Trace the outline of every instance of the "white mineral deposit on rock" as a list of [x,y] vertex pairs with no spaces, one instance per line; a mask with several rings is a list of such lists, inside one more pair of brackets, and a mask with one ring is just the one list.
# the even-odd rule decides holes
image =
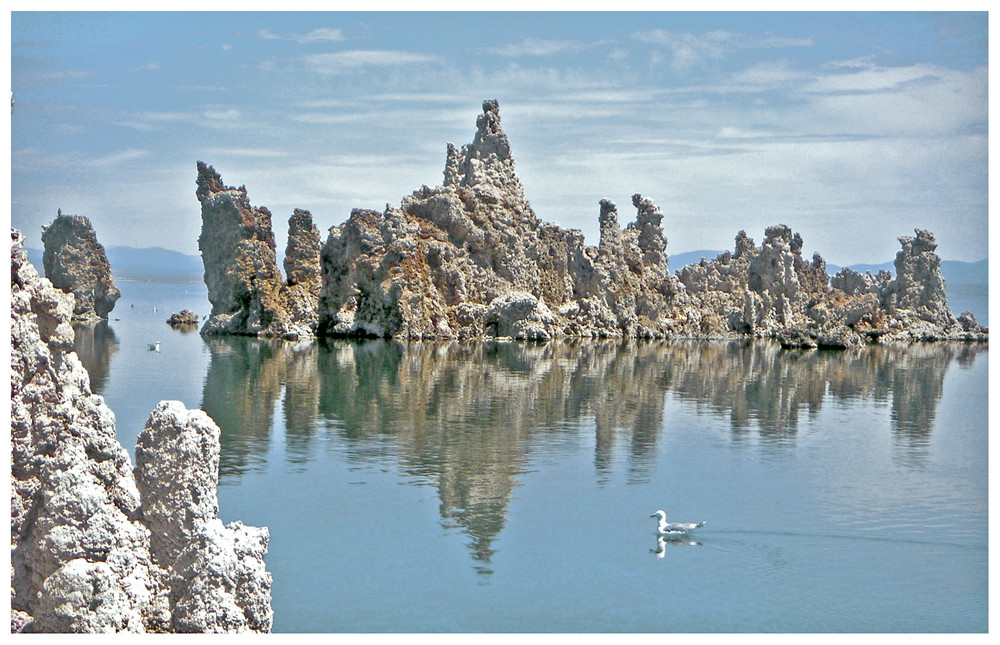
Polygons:
[[245,527],[237,521],[223,528],[217,516],[218,427],[201,411],[187,411],[177,402],[162,402],[156,409],[140,436],[139,465],[134,474],[127,451],[116,441],[114,416],[101,397],[91,392],[88,374],[73,351],[72,296],[54,288],[27,260],[21,233],[11,230],[11,632],[71,632],[270,631],[270,577],[263,565],[268,529]]

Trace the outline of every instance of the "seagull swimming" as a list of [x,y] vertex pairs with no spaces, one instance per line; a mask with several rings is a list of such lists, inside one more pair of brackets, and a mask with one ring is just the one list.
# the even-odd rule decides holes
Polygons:
[[148,350],[151,351],[159,352],[160,350],[160,342],[156,340],[155,344],[148,344]]
[[705,525],[704,521],[697,523],[668,523],[666,520],[666,515],[663,510],[659,510],[649,517],[654,518],[659,517],[658,530],[661,535],[671,535],[682,534]]

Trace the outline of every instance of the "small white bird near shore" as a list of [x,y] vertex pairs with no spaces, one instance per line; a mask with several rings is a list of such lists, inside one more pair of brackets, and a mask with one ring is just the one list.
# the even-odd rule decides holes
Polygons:
[[159,352],[160,350],[160,343],[161,342],[157,341],[153,344],[148,344],[148,350],[150,351]]

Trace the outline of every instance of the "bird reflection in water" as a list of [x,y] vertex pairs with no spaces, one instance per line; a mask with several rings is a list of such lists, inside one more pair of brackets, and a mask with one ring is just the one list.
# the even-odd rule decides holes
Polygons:
[[656,548],[649,551],[655,554],[657,558],[664,558],[667,546],[701,546],[701,543],[689,535],[684,533],[672,535],[658,535]]

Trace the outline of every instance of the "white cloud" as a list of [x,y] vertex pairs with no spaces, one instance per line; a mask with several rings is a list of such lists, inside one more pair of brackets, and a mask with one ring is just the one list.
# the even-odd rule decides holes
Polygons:
[[232,108],[225,109],[221,108],[215,108],[213,109],[206,109],[203,113],[204,118],[210,120],[226,120],[233,121],[238,120],[241,116],[240,111]]
[[476,90],[483,98],[492,97],[518,97],[540,99],[559,95],[565,92],[573,92],[603,88],[611,90],[617,89],[621,83],[619,79],[606,77],[586,69],[561,68],[552,66],[538,67],[531,67],[512,62],[503,68],[474,66],[463,81],[463,87],[469,92]]
[[356,123],[363,122],[378,122],[383,117],[360,113],[346,113],[339,111],[333,112],[310,112],[291,116],[292,120],[302,123],[321,124]]
[[128,149],[112,152],[99,156],[90,156],[78,151],[54,154],[45,152],[36,148],[24,148],[12,152],[12,169],[19,171],[30,171],[43,172],[47,169],[58,167],[63,169],[96,168],[101,168],[118,164],[124,164],[149,155],[149,151],[140,149]]
[[509,57],[538,56],[549,56],[557,54],[580,52],[593,45],[576,41],[554,40],[548,40],[530,37],[524,37],[520,42],[496,47],[485,48],[481,50],[486,53]]
[[263,39],[272,40],[288,40],[303,44],[319,42],[340,42],[344,40],[342,30],[338,28],[320,27],[313,30],[305,34],[290,34],[285,36],[276,34],[268,29],[262,29],[258,31],[258,36]]
[[864,93],[899,89],[906,84],[927,80],[939,79],[945,76],[952,76],[957,72],[931,65],[920,65],[889,67],[883,67],[875,65],[860,65],[847,68],[849,71],[839,71],[845,68],[835,68],[841,73],[832,73],[817,77],[814,82],[805,87],[805,91],[817,93]]
[[853,74],[840,74],[819,78],[804,87],[803,94],[808,100],[817,125],[822,124],[829,130],[848,131],[886,136],[900,135],[930,137],[961,133],[970,128],[985,130],[988,119],[988,73],[986,67],[970,70],[954,70],[918,65],[917,66],[863,70]]
[[89,165],[100,167],[124,163],[128,163],[145,156],[149,154],[148,150],[129,149],[113,153],[89,160]]
[[261,148],[212,148],[204,151],[205,156],[213,158],[239,157],[258,158],[277,158],[289,156],[287,151]]
[[458,103],[464,100],[460,94],[438,93],[424,93],[408,92],[406,93],[380,94],[374,94],[370,98],[375,101],[382,101],[401,102],[407,104],[418,102],[430,103],[435,102],[448,103]]
[[[631,36],[638,41],[669,49],[672,55],[670,66],[677,71],[685,71],[711,60],[719,60],[740,50],[753,49],[766,49],[813,46],[811,39],[787,38],[772,36],[750,36],[723,30],[713,30],[700,35],[689,33],[672,32],[660,29],[637,32]],[[654,64],[659,61],[654,52]]]
[[866,56],[845,60],[827,61],[822,67],[825,69],[863,68],[870,68],[874,66],[874,62],[875,54]]
[[336,29],[323,27],[314,29],[306,35],[296,35],[294,34],[290,37],[297,42],[301,43],[322,42],[339,42],[345,40],[341,29]]
[[141,131],[155,130],[174,124],[187,124],[220,129],[235,129],[257,127],[252,123],[247,121],[240,110],[233,108],[221,106],[207,106],[200,111],[185,112],[181,111],[149,111],[141,112],[113,121],[117,125]]
[[784,87],[799,86],[805,81],[813,80],[813,75],[794,69],[786,59],[762,62],[731,76],[727,85],[727,89],[747,91],[760,91]]
[[85,78],[90,77],[95,75],[95,72],[83,70],[60,70],[62,71],[42,72],[33,75],[33,78],[41,80],[65,80]]
[[442,62],[438,56],[413,52],[388,50],[351,50],[339,52],[315,54],[302,57],[309,70],[322,74],[343,74],[362,70],[374,67],[378,68],[428,64]]
[[773,132],[749,129],[731,126],[724,126],[719,131],[716,136],[721,139],[757,139],[770,137],[774,136]]

